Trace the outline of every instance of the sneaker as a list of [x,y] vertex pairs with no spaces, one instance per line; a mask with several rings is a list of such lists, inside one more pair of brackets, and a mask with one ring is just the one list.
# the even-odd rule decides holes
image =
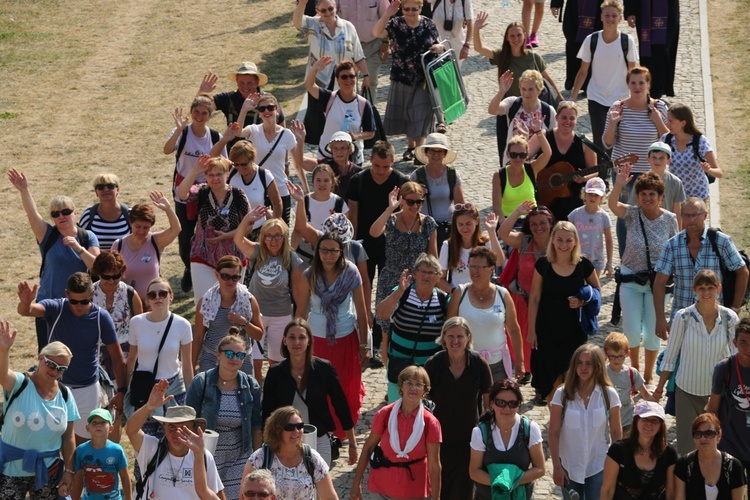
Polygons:
[[376,351],[369,361],[369,367],[374,369],[376,368],[380,368],[384,367],[384,364],[379,350],[376,350]]
[[534,48],[539,47],[539,42],[536,33],[531,33],[531,34],[528,38],[528,44],[529,44]]
[[546,406],[547,404],[546,398],[541,394],[539,393],[538,392],[532,402],[535,406]]
[[531,43],[530,38],[527,38],[526,43],[525,45],[527,49],[532,49],[533,47]]
[[530,372],[526,372],[521,380],[519,380],[519,384],[524,385],[528,384],[531,380],[532,375]]
[[190,269],[186,268],[181,279],[180,285],[183,292],[187,293],[192,290],[192,280],[191,273]]

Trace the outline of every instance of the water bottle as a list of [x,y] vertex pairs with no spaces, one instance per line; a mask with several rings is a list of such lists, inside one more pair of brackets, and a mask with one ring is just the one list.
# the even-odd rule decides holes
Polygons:
[[354,121],[353,114],[351,110],[347,110],[345,113],[344,119],[342,125],[341,130],[345,132],[349,132],[350,130],[351,125]]
[[578,492],[573,489],[569,489],[568,492],[568,493],[570,500],[579,500],[580,498],[580,496]]
[[509,7],[509,4],[508,0],[502,0],[501,7],[505,8]]

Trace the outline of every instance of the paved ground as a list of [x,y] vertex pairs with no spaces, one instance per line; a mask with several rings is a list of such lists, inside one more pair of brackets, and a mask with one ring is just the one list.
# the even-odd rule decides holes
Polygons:
[[[498,166],[495,141],[494,118],[487,114],[486,108],[497,89],[497,70],[485,59],[473,53],[463,66],[466,87],[471,100],[468,112],[449,128],[448,134],[458,154],[457,167],[464,183],[464,190],[469,200],[483,208],[486,214],[491,204],[491,177]],[[701,71],[698,0],[688,0],[682,3],[682,34],[678,57],[676,85],[677,96],[667,99],[671,102],[685,102],[695,111],[699,127],[703,127],[705,116]],[[547,11],[539,37],[542,44],[540,50],[548,64],[548,70],[562,90],[564,82],[564,41],[560,24]],[[521,3],[513,0],[508,7],[502,7],[499,0],[473,0],[474,11],[485,10],[490,13],[490,25],[482,31],[485,47],[500,47],[506,24],[520,19]],[[382,406],[387,384],[384,369],[365,371],[367,394],[356,431],[360,447],[367,435],[375,412]],[[601,345],[605,336],[617,328],[609,324],[614,284],[612,280],[602,279],[604,303],[600,317],[600,331],[591,341]],[[346,465],[346,447],[332,472],[339,497],[348,497],[353,475],[353,468]],[[535,498],[561,498],[560,489],[553,484],[551,477],[551,462],[547,459],[548,473],[535,484]],[[548,458],[547,427],[549,415],[546,407],[535,407],[527,403],[522,411],[539,424],[543,431],[545,442],[545,453]],[[582,116],[579,122],[580,130],[590,135],[590,131],[585,100],[578,100]],[[405,138],[394,138],[398,158],[405,148]],[[381,89],[386,90],[388,85],[387,71],[381,71]],[[529,385],[523,390],[526,401],[533,399],[533,391]],[[399,168],[409,171],[413,168],[410,164],[400,164]],[[673,420],[670,420],[670,437],[674,438]],[[634,35],[624,22],[620,28]],[[384,103],[383,93],[379,102]],[[381,104],[381,114],[385,106]]]

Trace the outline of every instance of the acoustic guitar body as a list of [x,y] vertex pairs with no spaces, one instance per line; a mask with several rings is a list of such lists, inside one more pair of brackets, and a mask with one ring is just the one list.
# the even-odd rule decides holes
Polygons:
[[565,181],[563,175],[568,174],[572,174],[577,171],[574,166],[567,162],[562,161],[556,163],[541,170],[537,175],[538,199],[539,204],[549,206],[557,199],[570,197],[573,193],[569,186],[569,181]]

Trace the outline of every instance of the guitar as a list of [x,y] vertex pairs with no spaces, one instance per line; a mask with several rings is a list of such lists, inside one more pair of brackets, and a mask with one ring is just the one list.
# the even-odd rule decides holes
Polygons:
[[[636,163],[638,160],[638,156],[634,154],[630,154],[619,157],[613,160],[604,162],[592,167],[578,170],[570,163],[563,161],[558,162],[541,170],[537,175],[538,203],[542,205],[551,206],[557,199],[570,197],[574,194],[569,185],[574,176],[584,176],[602,171],[608,173],[611,169],[624,163]],[[611,165],[605,168],[604,167],[611,163]]]

